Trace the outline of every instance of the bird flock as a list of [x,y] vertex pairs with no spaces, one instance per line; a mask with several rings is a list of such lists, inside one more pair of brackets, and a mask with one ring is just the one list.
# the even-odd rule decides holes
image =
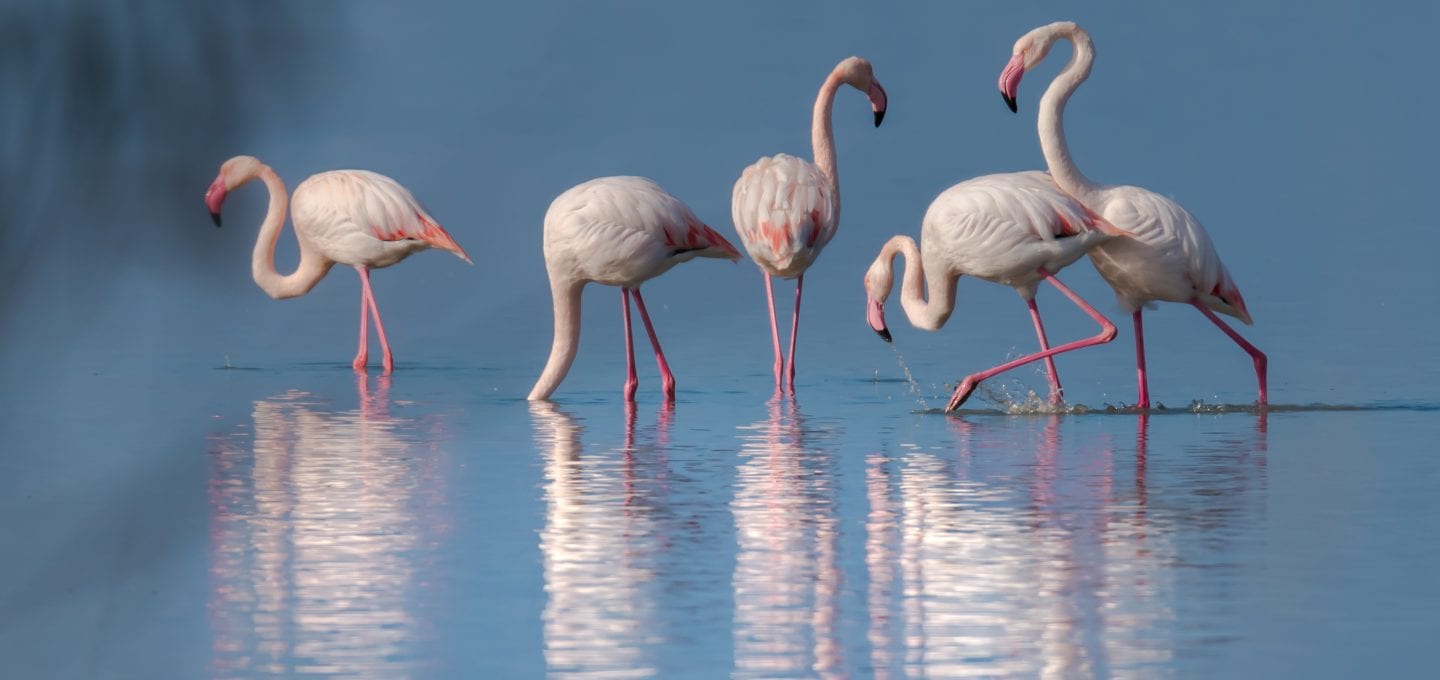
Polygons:
[[[1004,101],[1014,112],[1023,74],[1039,65],[1059,39],[1073,43],[1073,59],[1050,83],[1039,103],[1038,132],[1048,170],[995,174],[973,178],[946,189],[932,202],[923,219],[919,243],[905,234],[889,238],[864,276],[867,324],[887,342],[891,340],[884,309],[895,282],[894,259],[903,257],[900,304],[911,325],[937,331],[953,312],[957,281],[963,274],[1013,287],[1029,308],[1041,350],[963,377],[945,408],[950,412],[962,405],[982,381],[1025,364],[1044,360],[1052,403],[1064,403],[1053,356],[1112,341],[1118,333],[1113,323],[1055,277],[1060,270],[1087,255],[1133,321],[1138,386],[1137,409],[1150,409],[1142,320],[1143,310],[1158,300],[1192,305],[1252,357],[1257,378],[1259,405],[1267,404],[1267,357],[1216,314],[1253,323],[1245,301],[1199,221],[1172,199],[1137,186],[1096,184],[1082,173],[1068,150],[1063,129],[1063,107],[1091,71],[1095,51],[1089,34],[1073,22],[1055,22],[1032,30],[1018,39],[997,83]],[[627,365],[624,399],[632,402],[638,387],[631,330],[631,302],[640,316],[655,354],[666,400],[674,400],[675,382],[640,291],[641,284],[697,257],[739,260],[741,251],[653,180],[639,177],[603,177],[584,182],[560,194],[550,205],[543,222],[543,249],[554,306],[554,337],[550,355],[528,399],[550,399],[570,369],[578,349],[582,288],[592,282],[621,288]],[[204,198],[217,227],[226,195],[256,177],[269,189],[270,202],[253,252],[252,275],[258,286],[276,300],[304,295],[337,263],[354,267],[361,279],[360,333],[353,369],[363,371],[368,361],[368,320],[373,317],[387,374],[393,370],[393,357],[369,281],[369,269],[391,266],[420,250],[439,248],[470,262],[470,257],[403,186],[386,176],[362,170],[333,170],[308,177],[289,197],[278,173],[250,155],[226,160]],[[879,127],[889,100],[869,61],[851,56],[839,62],[824,80],[814,105],[812,125],[813,161],[784,154],[761,158],[743,170],[733,188],[732,220],[741,245],[763,274],[773,344],[775,389],[793,393],[800,308],[805,273],[839,231],[840,191],[831,115],[837,93],[845,84],[865,94]],[[1040,283],[1049,283],[1100,325],[1096,335],[1051,346],[1035,299]],[[300,265],[288,276],[276,272],[273,252],[288,210],[300,249]],[[774,278],[796,280],[787,355],[775,312]]]

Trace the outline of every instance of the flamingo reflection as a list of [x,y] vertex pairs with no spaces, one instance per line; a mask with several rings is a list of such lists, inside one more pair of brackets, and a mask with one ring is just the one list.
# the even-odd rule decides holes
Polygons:
[[835,676],[842,674],[843,657],[836,630],[839,607],[840,569],[837,558],[838,523],[834,461],[828,446],[832,431],[807,423],[794,401],[778,395],[767,403],[768,419],[744,428],[737,489],[731,507],[739,546],[733,579],[735,676],[766,677],[802,675]]
[[253,434],[235,433],[217,437],[209,491],[211,506],[211,619],[214,636],[214,674],[218,676],[313,673],[352,676],[400,677],[420,668],[415,651],[426,625],[415,598],[427,580],[425,555],[439,543],[450,526],[439,453],[421,444],[435,435],[424,423],[391,416],[387,377],[372,392],[367,375],[357,375],[358,409],[338,410],[307,392],[292,391],[253,403]]
[[654,656],[661,630],[655,583],[661,567],[658,551],[664,545],[662,524],[656,521],[653,505],[659,500],[653,489],[664,487],[664,446],[668,439],[674,404],[663,405],[654,428],[655,447],[637,445],[635,403],[626,403],[625,444],[617,451],[584,454],[582,446],[583,425],[550,401],[529,401],[536,441],[543,457],[546,519],[540,542],[547,600],[543,616],[546,661],[551,676],[647,677],[659,673]]

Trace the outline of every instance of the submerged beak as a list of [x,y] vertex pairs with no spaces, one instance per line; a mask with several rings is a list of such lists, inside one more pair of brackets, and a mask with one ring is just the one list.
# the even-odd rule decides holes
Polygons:
[[1005,102],[1012,112],[1018,112],[1016,98],[1018,91],[1018,86],[1025,72],[1024,56],[1022,52],[1013,55],[1002,72],[999,79],[999,89]]
[[223,177],[217,177],[215,181],[209,187],[205,195],[205,202],[210,213],[215,226],[221,227],[221,219],[220,215],[222,207],[227,195],[227,191],[223,181]]
[[886,112],[888,104],[888,98],[884,89],[876,79],[872,79],[871,86],[867,92],[867,96],[872,104],[872,109],[874,113],[874,125],[878,128],[881,124]]
[[892,342],[892,337],[886,325],[884,314],[884,308],[882,302],[873,298],[867,298],[867,321],[870,327],[879,335],[881,339],[888,343]]

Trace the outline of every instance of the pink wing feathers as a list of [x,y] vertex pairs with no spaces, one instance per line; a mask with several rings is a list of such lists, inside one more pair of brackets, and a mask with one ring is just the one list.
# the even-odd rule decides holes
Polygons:
[[746,169],[735,184],[732,203],[732,216],[738,233],[752,259],[772,273],[786,276],[802,273],[834,236],[838,223],[838,202],[833,183],[818,167],[808,161],[784,154],[761,159]]
[[347,208],[346,213],[356,226],[382,241],[418,240],[435,248],[451,252],[468,262],[473,262],[463,249],[425,210],[409,191],[393,179],[377,173],[361,170],[338,170],[318,174],[306,180],[296,190],[297,204],[294,209],[298,212],[303,208],[297,202],[303,190],[324,190],[332,200],[337,200]]

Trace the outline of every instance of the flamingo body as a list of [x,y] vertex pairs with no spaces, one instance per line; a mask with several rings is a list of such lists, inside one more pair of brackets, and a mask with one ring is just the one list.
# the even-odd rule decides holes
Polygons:
[[1152,301],[1187,303],[1196,299],[1212,310],[1235,317],[1248,325],[1252,320],[1239,289],[1227,271],[1202,224],[1174,200],[1136,186],[1101,187],[1095,206],[1108,221],[1135,235],[1134,239],[1121,240],[1101,245],[1088,254],[1103,278],[1112,286],[1122,307],[1128,313],[1133,313]]
[[1096,245],[1118,234],[1077,201],[1060,191],[1043,171],[990,174],[962,182],[942,192],[929,206],[922,225],[921,247],[928,272],[932,255],[941,271],[968,275],[1015,288],[1024,300],[1032,299],[1041,280],[1038,267],[1054,274],[1075,261]]
[[[270,195],[270,203],[252,254],[252,276],[257,285],[275,300],[306,295],[336,263],[354,266],[362,282],[359,346],[351,367],[363,371],[368,360],[368,317],[373,317],[383,353],[383,368],[386,375],[393,370],[393,357],[370,285],[369,270],[392,265],[421,250],[432,248],[444,249],[471,263],[469,256],[403,186],[386,176],[364,170],[341,170],[318,173],[301,183],[290,197],[278,173],[252,156],[239,156],[226,160],[204,198],[217,227],[227,194],[257,177],[265,183]],[[292,274],[280,275],[274,267],[274,250],[288,210],[291,214],[300,252],[300,264]]]
[[[901,292],[901,304],[911,324],[926,330],[939,330],[954,310],[956,283],[963,274],[1013,287],[1027,303],[1042,351],[966,377],[959,385],[946,410],[961,406],[982,380],[1032,361],[1045,359],[1053,402],[1061,402],[1062,388],[1052,359],[1057,354],[1113,340],[1115,326],[1057,280],[1053,275],[1102,243],[1117,241],[1125,234],[1060,190],[1045,172],[1032,171],[981,176],[955,185],[941,193],[931,204],[922,223],[921,248],[907,236],[896,236],[886,243],[865,277],[868,323],[885,340],[891,339],[884,317],[884,304],[893,286],[893,260],[898,254],[906,258],[905,278]],[[1098,322],[1102,331],[1095,336],[1051,349],[1034,299],[1037,285],[1046,279]]]
[[660,369],[666,399],[674,400],[674,379],[665,360],[638,286],[680,263],[699,257],[739,260],[739,252],[729,242],[697,218],[687,206],[651,180],[639,177],[606,177],[585,182],[562,193],[551,204],[544,219],[544,253],[554,301],[555,333],[550,357],[528,399],[548,399],[566,375],[578,350],[581,290],[589,281],[622,288],[628,377],[624,389],[625,400],[632,401],[637,387],[630,327],[630,301],[632,297],[646,327]]
[[820,168],[807,160],[785,154],[762,158],[745,169],[733,188],[732,215],[740,239],[750,257],[769,275],[793,279],[804,273],[834,236],[838,225],[838,199],[834,185]]
[[1071,61],[1051,82],[1040,102],[1037,126],[1048,168],[1060,188],[1114,224],[1134,234],[1136,238],[1102,245],[1089,253],[1097,269],[1115,291],[1120,305],[1133,315],[1138,385],[1137,408],[1150,408],[1143,336],[1142,309],[1153,300],[1190,303],[1252,357],[1257,378],[1259,405],[1267,404],[1268,357],[1214,314],[1224,313],[1251,325],[1252,318],[1237,285],[1228,273],[1202,224],[1172,199],[1136,186],[1099,186],[1084,175],[1072,158],[1064,135],[1063,112],[1067,101],[1090,74],[1095,51],[1089,34],[1073,22],[1057,22],[1036,28],[1019,38],[1012,49],[1012,58],[1001,73],[998,86],[1007,105],[1015,112],[1018,87],[1024,73],[1043,61],[1056,41],[1067,38],[1075,47]]
[[291,198],[291,213],[297,234],[327,258],[337,263],[374,269],[390,266],[421,250],[436,248],[448,251],[471,263],[470,257],[425,210],[407,189],[387,176],[364,170],[337,170],[319,173],[308,178],[296,187]]
[[[839,62],[823,82],[813,106],[811,132],[814,162],[783,154],[761,158],[743,171],[732,192],[732,216],[739,238],[764,275],[775,362],[774,369],[777,390],[794,390],[796,344],[804,274],[835,234],[839,223],[840,195],[831,116],[835,96],[841,85],[848,85],[866,94],[874,115],[874,125],[880,126],[888,106],[888,97],[867,60],[851,56]],[[782,352],[775,310],[772,277],[796,278],[796,295],[792,320],[788,369]]]
[[633,288],[683,262],[699,257],[739,258],[739,253],[729,242],[705,224],[681,201],[648,178],[620,176],[590,180],[567,190],[552,202],[544,221],[544,250],[548,271],[564,274],[568,278],[627,288]]

